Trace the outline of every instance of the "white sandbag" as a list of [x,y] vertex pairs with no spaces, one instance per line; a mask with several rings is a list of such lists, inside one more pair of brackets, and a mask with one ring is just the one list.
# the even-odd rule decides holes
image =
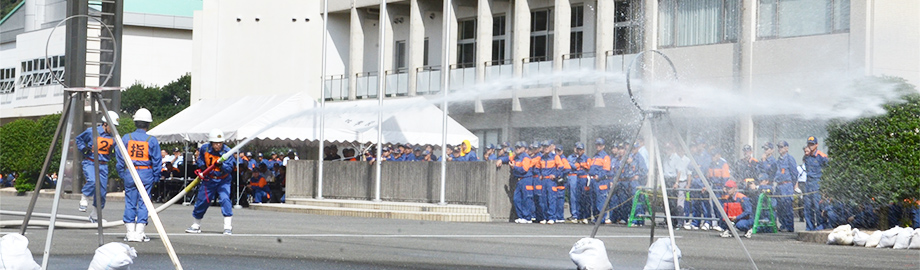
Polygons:
[[[856,246],[866,246],[866,243],[870,236],[869,234],[864,232],[857,229],[854,229],[854,233],[853,244]],[[918,244],[920,244],[920,241],[918,241]]]
[[911,241],[908,248],[911,249],[920,249],[920,228],[913,230],[911,238]]
[[908,228],[905,228],[901,229],[896,237],[895,243],[893,246],[894,249],[907,249],[910,243],[911,237],[914,231],[913,229]]
[[112,242],[97,248],[92,261],[89,266],[88,270],[127,270],[133,262],[133,259],[137,257],[136,250],[126,244],[118,242]]
[[603,242],[601,240],[593,238],[583,238],[575,243],[570,251],[570,257],[579,270],[612,270],[613,268],[608,258],[606,249]]
[[837,245],[839,241],[839,236],[837,232],[832,232],[828,234],[826,245]]
[[895,227],[888,230],[884,231],[882,235],[878,245],[877,248],[890,248],[894,246],[896,240],[899,233],[902,229],[901,227]]
[[0,269],[5,270],[34,270],[41,269],[40,265],[35,262],[31,252],[28,248],[28,239],[17,233],[11,233],[0,238]]
[[[650,246],[646,265],[643,270],[675,269],[674,255],[671,248],[671,242],[669,238],[659,238]],[[681,252],[679,248],[676,248],[676,254],[679,261],[681,257]]]
[[873,248],[877,247],[882,237],[883,231],[878,230],[871,234],[867,240],[865,247],[869,248]]
[[841,225],[836,228],[830,233],[828,235],[827,245],[852,245],[853,241],[853,231],[849,225]]

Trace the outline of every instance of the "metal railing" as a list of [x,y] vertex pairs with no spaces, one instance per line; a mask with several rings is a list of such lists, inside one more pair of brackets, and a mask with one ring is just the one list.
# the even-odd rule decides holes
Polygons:
[[523,88],[540,88],[549,86],[552,82],[552,78],[546,75],[553,73],[553,62],[549,60],[549,57],[545,56],[537,57],[522,58],[522,78],[529,82]]
[[475,64],[469,63],[464,63],[460,64],[456,64],[450,65],[450,87],[451,91],[453,91],[474,85],[475,85],[476,81],[476,77]]
[[347,76],[346,78],[344,74],[342,75],[334,75],[324,78],[324,85],[325,97],[327,101],[336,100],[344,100],[348,98],[349,85]]
[[512,59],[503,59],[499,60],[488,61],[484,62],[485,73],[484,74],[484,80],[485,82],[500,80],[513,78],[513,66]]
[[610,50],[605,52],[605,66],[607,72],[621,73],[625,73],[627,66],[635,55],[636,54],[625,54],[626,50],[621,49],[617,50]]
[[441,88],[441,66],[424,66],[422,67],[416,68],[417,75],[416,78],[416,91],[417,95],[421,95],[434,94],[439,93]]
[[[580,53],[566,54],[562,55],[562,71],[573,72],[587,70],[595,70],[595,52],[584,52]],[[582,85],[593,84],[595,81],[589,78],[579,78],[578,80],[570,81],[566,81],[561,85]]]
[[378,89],[377,72],[361,72],[356,74],[356,99],[372,98],[376,98],[378,93]]
[[400,69],[396,70],[389,70],[385,71],[386,77],[386,84],[385,93],[386,97],[399,96],[404,96],[408,95],[408,72],[404,69]]

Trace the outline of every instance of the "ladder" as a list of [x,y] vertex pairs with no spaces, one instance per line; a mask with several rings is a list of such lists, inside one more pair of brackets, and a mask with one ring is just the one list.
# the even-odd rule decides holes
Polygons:
[[[772,201],[767,194],[770,193],[770,190],[764,190],[758,197],[757,205],[755,215],[755,220],[752,233],[756,234],[757,233],[762,230],[765,232],[778,232],[778,229],[776,221],[775,213],[772,205]],[[764,219],[762,219],[762,214],[766,213]]]

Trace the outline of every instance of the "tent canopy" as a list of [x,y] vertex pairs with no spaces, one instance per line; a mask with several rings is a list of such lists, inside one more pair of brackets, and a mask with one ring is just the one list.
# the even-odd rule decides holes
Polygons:
[[[160,124],[148,132],[164,143],[185,141],[194,142],[206,142],[209,132],[215,128],[222,130],[229,141],[246,139],[317,142],[321,131],[319,105],[311,96],[301,93],[289,94],[262,96],[249,96],[237,98],[204,100],[198,102]],[[442,122],[442,111],[422,97],[386,99],[381,108],[376,100],[369,100],[325,103],[324,140],[331,142],[377,143],[378,112],[382,112],[383,126],[383,143],[404,143],[426,145],[436,145],[441,143]],[[447,143],[455,144],[467,139],[474,145],[478,145],[478,138],[452,118],[448,117]]]

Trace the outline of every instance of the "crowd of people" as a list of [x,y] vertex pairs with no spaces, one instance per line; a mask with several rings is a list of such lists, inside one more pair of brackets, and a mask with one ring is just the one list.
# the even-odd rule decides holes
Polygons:
[[[742,157],[730,163],[723,156],[721,149],[699,140],[690,145],[690,154],[670,143],[662,144],[662,166],[667,185],[672,189],[670,203],[675,206],[673,214],[683,221],[676,225],[689,230],[720,230],[727,237],[727,227],[709,199],[713,193],[736,228],[750,238],[756,206],[749,197],[767,192],[778,217],[779,231],[794,232],[794,197],[800,197],[805,209],[800,215],[806,223],[806,230],[818,230],[844,224],[865,227],[878,223],[870,206],[847,207],[828,198],[823,199],[819,191],[822,172],[828,161],[828,156],[817,149],[818,143],[816,137],[808,137],[803,152],[804,156],[800,167],[789,152],[789,144],[783,140],[775,144],[769,142],[761,146],[765,153],[758,159],[753,157],[753,148],[749,145],[744,146]],[[579,141],[568,155],[551,140],[529,143],[517,142],[508,162],[491,156],[488,160],[499,160],[497,166],[506,163],[512,167],[512,177],[517,181],[513,197],[517,223],[532,223],[551,224],[563,222],[588,223],[599,219],[606,224],[627,224],[637,188],[647,185],[649,171],[649,153],[641,139],[629,147],[626,143],[615,143],[608,145],[605,139],[595,140],[595,154],[589,157],[585,152],[585,145]],[[563,220],[564,202],[567,194],[571,216]],[[635,211],[640,214],[649,210],[638,204]],[[632,220],[633,225],[643,225],[643,218]],[[699,172],[692,165],[691,158],[699,165]],[[703,181],[704,177],[709,183],[709,187]]]

